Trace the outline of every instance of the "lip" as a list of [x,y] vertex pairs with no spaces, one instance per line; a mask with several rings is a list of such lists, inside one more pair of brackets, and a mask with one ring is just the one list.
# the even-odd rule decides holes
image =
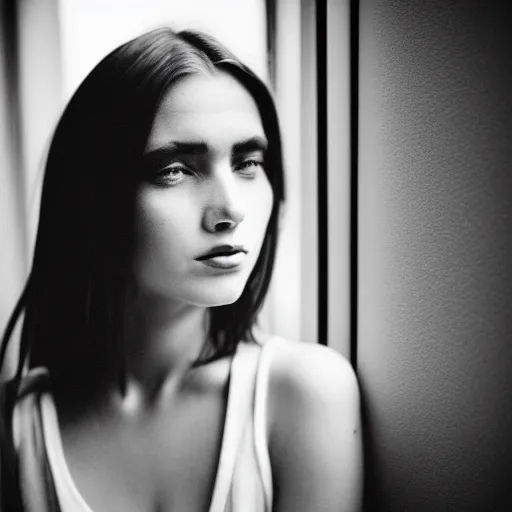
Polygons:
[[247,254],[247,250],[243,246],[235,245],[223,244],[225,245],[219,245],[212,248],[205,253],[195,258],[197,262],[198,261],[205,262],[211,259],[220,259],[222,262],[224,258],[229,258],[238,255],[243,255]]
[[236,271],[237,269],[243,262],[248,251],[241,246],[231,245],[221,245],[214,247],[204,254],[194,259],[209,267],[216,269]]
[[241,264],[245,258],[245,253],[241,252],[236,253],[228,256],[219,256],[211,257],[200,261],[206,266],[218,269],[229,270],[236,270]]

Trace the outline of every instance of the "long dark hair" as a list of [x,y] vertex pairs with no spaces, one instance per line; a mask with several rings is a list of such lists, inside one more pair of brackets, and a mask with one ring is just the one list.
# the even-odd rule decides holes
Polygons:
[[20,315],[24,312],[18,363],[15,379],[19,384],[25,367],[45,366],[52,376],[64,376],[76,363],[90,369],[117,371],[123,386],[125,376],[123,354],[124,302],[133,246],[135,192],[140,179],[138,165],[148,138],[155,113],[164,94],[176,80],[189,74],[220,69],[233,75],[250,93],[257,103],[269,144],[266,157],[266,172],[274,193],[274,203],[267,231],[259,257],[240,298],[234,304],[212,308],[209,335],[213,353],[198,364],[232,353],[240,339],[254,340],[253,327],[269,286],[276,250],[280,204],[284,199],[284,185],[280,135],[276,110],[270,93],[263,82],[215,39],[200,33],[163,28],[149,32],[119,47],[102,60],[86,78],[71,99],[58,124],[51,144],[45,169],[39,222],[32,268],[24,290],[6,328],[0,353],[0,369],[3,364],[9,339]]

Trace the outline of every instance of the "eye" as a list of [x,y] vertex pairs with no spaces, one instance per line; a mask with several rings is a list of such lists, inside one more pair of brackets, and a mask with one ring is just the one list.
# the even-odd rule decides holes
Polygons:
[[263,168],[263,162],[258,160],[250,159],[239,163],[234,166],[235,171],[236,171],[243,176],[250,177],[254,177],[256,173],[259,168]]
[[156,182],[170,185],[174,185],[182,181],[185,175],[189,175],[192,173],[188,169],[180,165],[172,165],[163,168],[155,173],[155,180]]

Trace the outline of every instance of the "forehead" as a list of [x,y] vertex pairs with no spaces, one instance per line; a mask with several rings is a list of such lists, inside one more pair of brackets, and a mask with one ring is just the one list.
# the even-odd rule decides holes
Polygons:
[[242,84],[228,73],[220,71],[213,74],[195,74],[181,79],[167,91],[156,113],[146,150],[157,149],[173,140],[194,141],[202,141],[214,148],[227,148],[238,141],[257,136],[265,136],[259,112],[255,100]]

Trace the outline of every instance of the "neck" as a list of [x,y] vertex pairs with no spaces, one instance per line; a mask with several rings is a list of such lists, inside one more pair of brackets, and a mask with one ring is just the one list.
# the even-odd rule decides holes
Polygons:
[[170,301],[164,298],[139,294],[134,294],[127,303],[125,350],[125,359],[128,389],[135,387],[144,395],[153,396],[165,385],[175,387],[190,369],[201,353],[207,339],[208,327],[208,309]]

